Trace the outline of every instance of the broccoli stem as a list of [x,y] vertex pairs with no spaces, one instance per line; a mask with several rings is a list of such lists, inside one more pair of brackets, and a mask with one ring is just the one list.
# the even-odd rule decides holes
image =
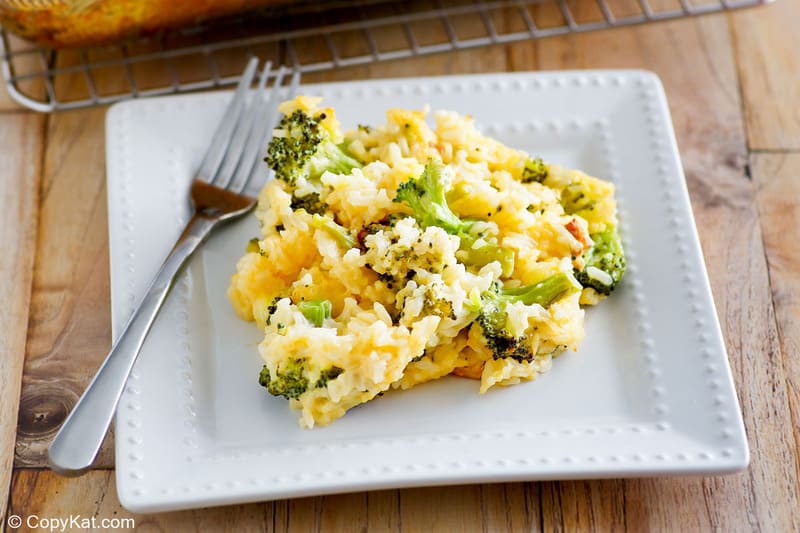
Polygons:
[[499,291],[499,297],[508,302],[514,302],[518,301],[527,305],[538,304],[544,307],[548,307],[563,296],[580,288],[571,277],[566,274],[559,272],[535,284],[513,288],[501,288]]
[[495,244],[487,243],[485,245],[477,247],[473,246],[474,239],[471,241],[462,237],[462,245],[458,256],[465,265],[472,265],[480,268],[494,261],[500,262],[502,275],[508,277],[513,273],[515,257],[513,250],[501,247]]
[[305,318],[309,320],[315,327],[321,327],[325,319],[330,318],[332,309],[332,303],[328,300],[310,300],[308,301],[303,301],[298,304],[298,307]]
[[348,154],[342,146],[337,145],[330,141],[324,141],[321,147],[311,159],[309,170],[309,176],[312,178],[318,178],[327,171],[338,174],[349,174],[353,169],[362,167],[361,163]]
[[314,214],[311,221],[311,225],[317,229],[325,230],[337,241],[339,245],[346,249],[354,248],[357,244],[356,240],[345,228],[338,224],[331,218],[326,216],[322,216],[318,214]]

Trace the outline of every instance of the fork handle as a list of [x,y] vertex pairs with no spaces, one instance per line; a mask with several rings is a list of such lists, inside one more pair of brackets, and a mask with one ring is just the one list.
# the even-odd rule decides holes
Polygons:
[[95,376],[61,427],[48,450],[50,467],[55,471],[66,476],[82,475],[93,463],[107,432],[131,370],[154,320],[162,306],[181,268],[205,239],[218,221],[218,217],[210,217],[195,213],[149,286],[144,297],[130,318]]

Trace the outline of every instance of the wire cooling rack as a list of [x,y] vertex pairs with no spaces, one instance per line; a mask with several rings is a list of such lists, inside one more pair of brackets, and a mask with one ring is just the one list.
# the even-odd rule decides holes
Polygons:
[[375,0],[353,4],[319,3],[307,4],[281,11],[260,12],[115,45],[81,49],[53,50],[39,48],[0,29],[0,66],[9,94],[25,107],[44,112],[89,107],[137,97],[172,94],[234,85],[248,58],[253,55],[308,73],[511,42],[687,17],[765,4],[773,0],[553,0],[404,2]]

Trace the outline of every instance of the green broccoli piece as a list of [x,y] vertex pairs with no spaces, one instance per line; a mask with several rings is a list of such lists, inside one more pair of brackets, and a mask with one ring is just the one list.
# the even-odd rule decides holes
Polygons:
[[332,303],[328,300],[309,300],[307,301],[301,301],[298,305],[299,309],[306,319],[308,319],[315,327],[321,327],[325,319],[330,318],[332,309]]
[[444,319],[449,318],[455,321],[456,317],[452,302],[441,294],[442,284],[438,283],[434,283],[425,286],[425,290],[423,298],[422,315],[431,315],[438,316]]
[[304,372],[304,359],[290,359],[283,362],[283,363],[274,377],[270,373],[266,365],[263,366],[259,376],[259,384],[265,387],[273,396],[283,396],[288,399],[296,399],[309,389],[309,381]]
[[447,184],[443,172],[445,167],[441,161],[431,159],[425,166],[424,170],[419,178],[412,178],[399,185],[394,202],[404,203],[412,209],[414,218],[423,229],[432,226],[437,226],[454,235],[468,235],[473,222],[463,221],[454,213],[450,210],[445,196]]
[[300,358],[293,358],[281,362],[278,370],[273,377],[269,371],[268,367],[264,365],[259,376],[259,384],[266,388],[274,396],[282,396],[288,399],[297,399],[304,393],[314,389],[324,387],[344,371],[340,368],[332,366],[320,372],[318,377],[314,378],[310,374],[306,359]]
[[347,229],[338,224],[331,218],[317,214],[312,215],[311,225],[315,228],[325,230],[337,241],[339,245],[346,249],[354,248],[357,244],[356,240],[347,230]]
[[249,240],[246,249],[246,253],[261,253],[259,244],[260,240],[258,237],[256,237]]
[[325,371],[321,372],[319,377],[315,385],[315,388],[319,388],[327,386],[328,383],[336,378],[343,373],[343,369],[333,366]]
[[380,231],[387,231],[394,227],[399,219],[404,218],[404,215],[396,214],[392,213],[380,220],[368,223],[360,229],[357,235],[357,242],[362,249],[366,248],[365,240],[368,235],[374,234]]
[[498,261],[501,265],[502,275],[508,277],[513,273],[515,257],[512,249],[500,247],[496,244],[485,241],[480,246],[475,246],[474,241],[467,247],[462,245],[456,256],[465,264],[475,266],[479,268],[494,261]]
[[541,184],[548,176],[548,168],[541,158],[530,158],[526,160],[521,176],[521,181],[524,183],[536,182]]
[[482,294],[475,310],[479,313],[476,321],[481,328],[487,346],[491,351],[494,359],[511,358],[520,362],[533,360],[535,353],[531,352],[526,335],[515,336],[507,328],[507,316],[506,305],[510,303],[521,302],[527,305],[537,304],[547,307],[567,295],[580,289],[571,276],[563,273],[557,273],[535,284],[513,288],[496,287]]
[[290,206],[293,210],[303,209],[310,214],[324,214],[328,206],[322,201],[319,193],[314,192],[301,196],[292,195]]
[[508,303],[521,302],[526,305],[538,304],[546,308],[563,297],[579,288],[574,281],[569,275],[559,272],[548,277],[541,281],[531,285],[509,288],[501,287],[495,292],[489,291],[487,294],[491,295],[493,299],[503,304]]
[[501,264],[504,276],[509,276],[513,270],[514,255],[512,250],[502,248],[495,243],[487,241],[479,246],[474,246],[479,237],[470,232],[475,221],[462,220],[449,208],[446,197],[447,184],[443,171],[445,167],[441,161],[430,159],[426,165],[420,178],[412,178],[400,185],[394,201],[406,204],[413,212],[414,217],[422,229],[432,226],[442,227],[449,234],[457,235],[460,239],[460,249],[463,253],[459,254],[459,258],[465,264],[481,267],[497,259]]
[[314,117],[301,110],[296,110],[290,115],[284,117],[277,126],[267,150],[266,162],[275,172],[277,178],[294,187],[299,179],[317,179],[326,171],[342,174],[348,174],[355,168],[359,168],[363,165],[348,153],[343,147],[334,143],[321,123],[325,118],[324,114]]
[[580,212],[589,211],[593,210],[597,203],[597,199],[592,196],[581,181],[572,181],[561,191],[560,202],[566,214],[580,214]]
[[423,314],[428,316],[432,315],[450,319],[455,320],[455,315],[452,304],[449,300],[442,298],[434,298],[436,299],[428,298],[427,294],[423,304]]
[[599,293],[605,295],[610,295],[621,279],[626,269],[626,260],[620,236],[616,227],[612,226],[601,232],[589,235],[594,243],[584,254],[585,265],[583,269],[575,272],[576,278],[583,287],[591,287]]
[[365,235],[374,234],[380,231],[387,230],[395,227],[396,223],[406,216],[392,213],[380,220],[368,223],[361,230]]

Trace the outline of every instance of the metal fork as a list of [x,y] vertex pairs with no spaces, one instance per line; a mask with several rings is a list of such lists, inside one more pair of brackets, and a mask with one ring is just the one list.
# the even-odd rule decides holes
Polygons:
[[[193,208],[193,216],[148,288],[145,296],[130,318],[95,376],[63,424],[48,450],[50,466],[59,474],[73,476],[83,474],[93,463],[107,432],[130,372],[153,322],[182,267],[213,229],[224,221],[242,216],[254,207],[256,199],[244,193],[252,189],[259,156],[276,121],[277,108],[286,72],[284,66],[278,70],[268,100],[263,95],[270,72],[270,63],[266,64],[260,75],[257,91],[251,94],[250,88],[258,66],[258,58],[252,58],[246,68],[192,183],[190,195]],[[299,75],[295,73],[288,88],[289,98],[293,97],[299,82]]]

